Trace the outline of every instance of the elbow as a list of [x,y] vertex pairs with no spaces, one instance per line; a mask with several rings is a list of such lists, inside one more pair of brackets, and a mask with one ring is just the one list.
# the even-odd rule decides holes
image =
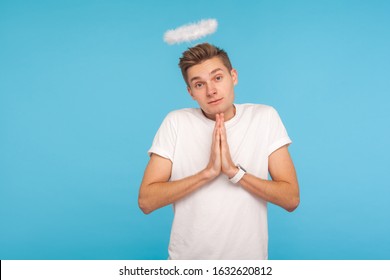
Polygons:
[[285,208],[290,213],[296,210],[298,207],[300,203],[300,195],[298,182],[295,182],[297,183],[291,185],[291,187],[293,190],[287,204]]
[[153,211],[151,207],[148,204],[143,198],[139,197],[138,202],[139,207],[144,214],[149,214]]
[[300,199],[299,196],[297,196],[291,199],[289,205],[285,208],[288,212],[292,213],[291,212],[295,211],[298,207],[300,203]]

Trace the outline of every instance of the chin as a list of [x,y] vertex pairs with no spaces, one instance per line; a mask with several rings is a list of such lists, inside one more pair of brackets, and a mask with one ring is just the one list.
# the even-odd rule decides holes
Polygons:
[[217,114],[222,113],[226,113],[228,110],[229,106],[227,106],[223,104],[217,104],[219,105],[207,106],[206,104],[205,108],[202,108],[203,112],[209,115],[215,116]]
[[221,109],[223,108],[214,108],[206,111],[208,112],[206,113],[214,115],[217,114],[222,113],[225,111]]

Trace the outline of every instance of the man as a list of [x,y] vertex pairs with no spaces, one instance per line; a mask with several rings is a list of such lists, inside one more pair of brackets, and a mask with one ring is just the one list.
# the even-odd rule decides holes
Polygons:
[[[288,211],[292,211],[299,205],[299,189],[295,169],[288,151],[288,146],[291,141],[276,111],[271,107],[263,105],[245,104],[234,104],[234,87],[238,81],[237,71],[233,68],[225,51],[207,43],[190,48],[184,52],[179,64],[190,95],[198,104],[200,108],[183,109],[172,112],[166,117],[156,135],[149,153],[150,160],[146,168],[139,195],[139,205],[143,212],[147,214],[166,205],[173,204],[174,216],[169,247],[169,259],[268,259],[267,201],[282,207]],[[272,179],[268,181],[268,171]]]

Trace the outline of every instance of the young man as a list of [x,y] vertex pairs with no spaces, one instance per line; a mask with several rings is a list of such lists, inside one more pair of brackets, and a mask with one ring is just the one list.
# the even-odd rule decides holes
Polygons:
[[[234,87],[238,81],[237,71],[233,69],[225,51],[209,44],[205,43],[191,48],[184,52],[179,64],[190,95],[198,104],[200,108],[183,109],[169,113],[158,130],[149,153],[150,160],[146,168],[139,195],[139,205],[143,212],[147,214],[166,205],[173,204],[174,216],[169,247],[169,259],[268,259],[267,201],[282,207],[288,211],[292,211],[299,205],[299,189],[295,169],[287,148],[291,141],[276,111],[271,107],[263,105],[245,104],[234,104]],[[273,179],[268,181],[268,171]]]

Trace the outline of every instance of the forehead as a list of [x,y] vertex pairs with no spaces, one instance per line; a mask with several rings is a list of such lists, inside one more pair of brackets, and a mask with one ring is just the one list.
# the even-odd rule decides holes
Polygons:
[[225,72],[228,72],[228,70],[224,64],[222,62],[220,58],[216,57],[206,60],[199,64],[195,65],[191,67],[187,70],[187,74],[188,80],[190,80],[195,77],[206,78],[211,74],[211,72],[218,68]]

